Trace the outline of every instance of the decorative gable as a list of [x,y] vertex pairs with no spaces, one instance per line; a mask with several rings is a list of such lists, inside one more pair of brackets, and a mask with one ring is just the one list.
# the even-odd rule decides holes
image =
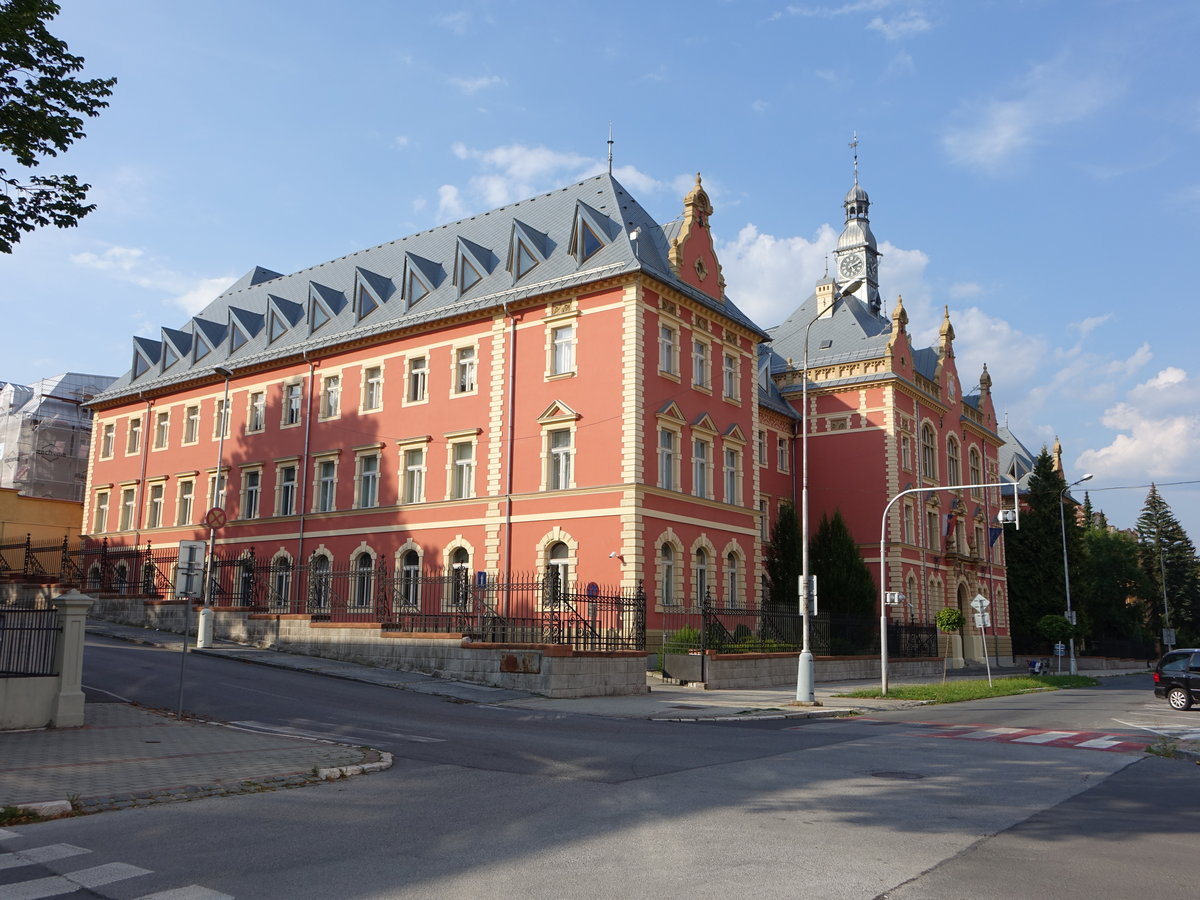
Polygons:
[[261,314],[240,308],[230,306],[229,311],[229,330],[230,342],[229,353],[235,352],[248,343],[261,332],[265,319]]
[[705,432],[714,435],[717,433],[718,429],[710,415],[704,412],[698,419],[693,422],[692,427],[694,431]]
[[162,353],[162,343],[148,338],[140,337],[133,337],[133,346],[132,378],[136,379],[150,370],[159,363]]
[[727,430],[723,436],[726,441],[744,444],[748,443],[747,442],[744,434],[739,425],[735,424]]
[[269,294],[267,308],[267,344],[273,343],[304,318],[304,308],[301,304]]
[[527,225],[519,220],[513,219],[506,269],[512,274],[514,283],[542,263],[548,258],[552,242],[547,235]]
[[491,251],[460,236],[456,243],[454,274],[454,281],[460,296],[478,283],[495,268],[496,258]]
[[439,286],[446,276],[442,265],[406,251],[404,258],[404,273],[402,281],[402,295],[407,308],[411,308]]
[[346,307],[347,303],[344,293],[314,282],[309,281],[309,315],[310,333],[314,333],[335,317]]
[[720,264],[717,258],[709,225],[709,218],[713,212],[711,201],[701,185],[701,179],[698,172],[695,185],[684,201],[683,221],[679,233],[671,242],[669,260],[672,271],[676,277],[719,302],[724,302],[725,283]]
[[164,327],[161,330],[161,342],[162,348],[161,371],[165,372],[182,359],[186,359],[191,351],[192,337],[190,333]]
[[199,317],[194,317],[192,321],[193,327],[193,362],[199,362],[210,354],[224,339],[228,329],[225,324],[213,322]]
[[554,424],[575,421],[581,418],[580,414],[561,401],[556,400],[538,417],[537,422],[543,425]]
[[659,418],[663,418],[672,420],[680,424],[685,424],[686,420],[681,410],[675,401],[670,401],[660,409],[655,415]]
[[360,267],[356,267],[356,285],[354,294],[355,300],[356,320],[362,319],[387,302],[388,298],[394,293],[395,287],[391,279],[371,272]]
[[581,201],[577,201],[570,242],[572,253],[580,265],[593,256],[607,245],[615,235],[615,227],[609,218]]

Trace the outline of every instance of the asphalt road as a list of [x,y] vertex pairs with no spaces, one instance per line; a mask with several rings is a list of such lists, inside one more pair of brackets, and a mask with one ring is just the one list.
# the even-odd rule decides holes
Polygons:
[[[944,706],[876,716],[872,721],[820,720],[771,726],[646,722],[501,709],[210,658],[189,659],[188,708],[214,717],[370,744],[397,755],[389,772],[307,788],[149,807],[23,827],[20,836],[84,847],[96,861],[117,860],[153,871],[133,886],[95,888],[95,897],[134,898],[164,886],[192,883],[241,898],[542,897],[797,897],[1143,897],[1197,882],[1194,846],[1200,821],[1163,812],[1197,793],[1197,766],[1135,754],[933,738],[917,723],[962,716],[985,723],[1017,722],[1108,721],[1135,698],[1136,687],[1122,700],[1120,688],[1023,698],[1020,707]],[[178,654],[90,639],[84,683],[152,705],[174,707]]]

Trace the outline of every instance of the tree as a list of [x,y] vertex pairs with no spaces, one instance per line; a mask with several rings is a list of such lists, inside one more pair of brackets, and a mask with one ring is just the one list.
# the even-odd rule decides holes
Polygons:
[[838,509],[830,520],[824,513],[816,532],[810,540],[810,557],[812,573],[817,576],[819,603],[834,614],[859,617],[871,617],[876,610],[876,590],[874,581],[842,516]]
[[1138,598],[1150,595],[1151,591],[1139,562],[1138,542],[1132,534],[1109,529],[1102,513],[1095,513],[1084,528],[1082,536],[1082,559],[1077,577],[1073,569],[1072,585],[1078,584],[1078,590],[1073,590],[1073,598],[1079,598],[1079,634],[1093,641],[1120,641],[1141,640],[1143,636]]
[[[1180,632],[1178,644],[1188,645],[1200,637],[1200,570],[1194,545],[1156,488],[1152,485],[1136,527],[1141,567],[1149,584],[1144,603],[1146,625],[1157,635],[1164,626],[1174,627]],[[1164,598],[1169,610],[1169,621],[1164,623]]]
[[1061,614],[1065,609],[1065,588],[1062,555],[1063,523],[1066,523],[1069,558],[1077,562],[1079,554],[1079,530],[1073,510],[1068,511],[1064,521],[1060,512],[1061,492],[1066,484],[1061,472],[1055,470],[1050,452],[1044,446],[1035,461],[1022,499],[1026,507],[1021,514],[1020,529],[1006,535],[1007,574],[1014,649],[1018,652],[1031,652],[1041,644],[1036,624],[1047,614]]
[[44,226],[71,227],[96,207],[85,202],[90,185],[79,183],[77,175],[12,175],[4,157],[10,157],[21,170],[37,168],[43,157],[54,157],[67,150],[73,142],[84,137],[83,116],[95,117],[108,103],[116,78],[81,80],[72,75],[83,68],[84,59],[70,54],[65,43],[49,33],[45,23],[59,13],[61,7],[53,0],[0,0],[0,150],[5,155],[0,157],[0,252],[10,253],[23,234]]
[[801,572],[801,537],[799,521],[793,506],[788,503],[782,503],[771,536],[764,550],[764,566],[767,578],[767,592],[766,605],[774,611],[788,613],[799,613],[798,585]]

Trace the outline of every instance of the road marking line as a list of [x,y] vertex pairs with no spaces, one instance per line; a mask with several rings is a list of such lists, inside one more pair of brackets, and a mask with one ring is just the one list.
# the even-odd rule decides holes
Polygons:
[[979,740],[1019,733],[1028,729],[1000,727],[963,734],[960,736],[969,739],[974,739]]
[[1078,732],[1055,732],[1051,731],[1013,739],[1013,742],[1023,742],[1041,744],[1077,736]]
[[120,863],[110,863],[64,874],[63,877],[85,888],[92,888],[143,875],[151,874],[151,870],[144,869],[130,864]]
[[134,701],[116,693],[88,685],[82,684],[83,688],[111,696],[122,702],[129,703],[133,703]]
[[54,844],[0,855],[0,869],[5,869],[34,864],[38,864],[90,853],[90,850],[67,844]]
[[4,896],[6,900],[41,900],[47,898],[75,892],[79,886],[60,876],[53,876],[4,886],[5,891]]
[[234,896],[211,890],[195,884],[185,887],[144,895],[136,900],[235,900]]
[[1114,736],[1105,736],[1081,742],[1075,745],[1080,748],[1099,749],[1107,749],[1111,747],[1126,743],[1131,743],[1122,738]]
[[6,829],[0,829],[0,840],[5,840],[19,836],[16,832]]

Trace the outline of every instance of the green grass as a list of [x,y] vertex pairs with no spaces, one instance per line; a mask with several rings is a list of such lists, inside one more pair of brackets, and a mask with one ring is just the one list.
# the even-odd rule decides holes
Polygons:
[[[960,680],[943,683],[896,685],[890,686],[887,697],[893,699],[922,700],[937,703],[948,703],[1019,694],[1033,691],[1066,689],[1095,686],[1098,682],[1091,677],[1063,675],[1059,676],[1013,676],[994,679],[990,686],[986,679]],[[878,688],[860,690],[838,695],[851,698],[881,698],[885,695]]]

